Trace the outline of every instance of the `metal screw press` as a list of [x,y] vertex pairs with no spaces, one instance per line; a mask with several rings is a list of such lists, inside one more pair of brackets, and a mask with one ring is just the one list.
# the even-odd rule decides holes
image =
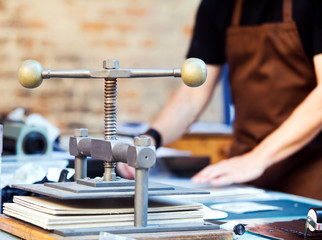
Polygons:
[[87,129],[76,129],[74,136],[70,138],[69,147],[70,154],[75,157],[75,180],[89,185],[92,182],[86,181],[87,163],[87,156],[104,161],[104,170],[103,183],[105,187],[112,183],[115,186],[124,186],[130,182],[116,177],[115,170],[116,162],[123,162],[135,168],[134,223],[134,227],[147,227],[148,189],[148,171],[156,162],[155,147],[151,145],[150,139],[143,136],[135,137],[133,145],[117,140],[116,135],[116,114],[117,78],[168,77],[166,76],[181,77],[184,83],[191,87],[199,86],[204,83],[207,73],[205,64],[201,59],[191,58],[184,61],[181,68],[167,69],[119,69],[119,62],[111,59],[104,61],[102,69],[49,70],[44,69],[40,63],[34,60],[27,60],[23,62],[18,71],[19,82],[26,88],[35,88],[42,84],[43,79],[56,78],[103,78],[105,82],[104,85],[104,139],[96,139],[88,137],[88,133]]

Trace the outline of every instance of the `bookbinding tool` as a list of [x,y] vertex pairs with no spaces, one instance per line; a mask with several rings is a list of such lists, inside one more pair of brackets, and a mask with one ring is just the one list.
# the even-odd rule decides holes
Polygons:
[[[13,187],[60,199],[90,199],[101,198],[134,197],[134,228],[113,229],[108,232],[115,233],[144,232],[155,231],[190,230],[219,229],[219,225],[207,223],[181,226],[148,226],[147,221],[148,196],[187,194],[209,194],[206,191],[169,186],[158,183],[149,183],[148,178],[149,169],[154,165],[156,160],[155,147],[151,145],[150,137],[142,136],[135,137],[132,145],[116,138],[116,121],[117,79],[124,78],[169,77],[181,77],[184,83],[192,88],[204,83],[207,73],[205,64],[201,59],[191,58],[184,61],[181,68],[167,69],[119,69],[119,61],[109,59],[104,61],[102,69],[51,70],[44,69],[40,63],[34,60],[27,60],[23,62],[18,71],[19,82],[26,88],[37,88],[45,79],[56,78],[104,78],[104,139],[96,139],[88,136],[88,129],[74,129],[74,136],[70,137],[69,146],[69,153],[75,157],[75,182],[65,182],[38,184],[17,184]],[[87,178],[87,157],[104,161],[104,174],[102,179],[93,179]],[[117,162],[123,162],[135,168],[135,180],[128,180],[116,176],[115,169]],[[63,230],[57,233],[67,236],[75,234],[75,231]]]

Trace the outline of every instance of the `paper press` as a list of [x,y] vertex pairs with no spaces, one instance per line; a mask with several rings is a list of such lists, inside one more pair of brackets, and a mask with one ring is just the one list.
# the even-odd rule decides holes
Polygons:
[[[65,182],[38,184],[18,184],[13,187],[60,199],[90,199],[101,198],[134,197],[134,226],[131,231],[135,231],[140,228],[142,232],[150,229],[147,222],[148,196],[187,194],[207,194],[208,192],[192,189],[188,189],[180,187],[175,187],[158,183],[149,183],[148,178],[149,169],[154,165],[156,160],[155,147],[151,145],[150,138],[143,136],[135,137],[132,145],[116,138],[116,123],[117,79],[124,78],[169,77],[169,76],[180,77],[186,85],[193,87],[203,84],[207,75],[205,63],[201,59],[192,58],[184,61],[181,68],[167,69],[119,69],[119,62],[115,60],[107,60],[103,62],[103,69],[52,70],[44,69],[39,62],[32,60],[27,60],[23,62],[18,72],[20,83],[27,88],[33,88],[37,87],[42,83],[43,79],[60,78],[100,78],[104,79],[104,139],[97,139],[89,137],[86,129],[76,129],[74,137],[70,137],[69,146],[69,151],[71,155],[75,157],[75,182]],[[87,178],[87,157],[104,161],[104,176],[100,180]],[[135,168],[135,180],[127,180],[116,176],[115,169],[117,162],[123,162]],[[208,229],[219,229],[217,225],[202,223],[204,224],[193,226],[182,226],[173,229],[181,230],[194,228],[195,230]],[[155,231],[169,231],[169,227],[163,230],[159,227],[160,229]]]

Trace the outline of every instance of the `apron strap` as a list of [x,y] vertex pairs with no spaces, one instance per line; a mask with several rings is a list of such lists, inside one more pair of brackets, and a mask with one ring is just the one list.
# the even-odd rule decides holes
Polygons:
[[232,26],[239,26],[240,24],[241,14],[242,12],[243,0],[236,0],[234,6],[232,20]]
[[289,22],[293,21],[292,16],[292,0],[283,0],[283,21],[285,22]]
[[[232,18],[232,26],[239,26],[240,24],[241,16],[242,12],[243,0],[235,0],[235,1]],[[289,22],[293,21],[292,16],[292,0],[283,0],[283,21],[285,22]]]

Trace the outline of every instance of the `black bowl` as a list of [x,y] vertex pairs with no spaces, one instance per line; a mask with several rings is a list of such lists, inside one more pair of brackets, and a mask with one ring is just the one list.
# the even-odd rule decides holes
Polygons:
[[209,165],[210,161],[210,158],[201,156],[202,157],[163,157],[158,159],[162,165],[164,165],[169,172],[179,177],[191,177],[208,165]]

